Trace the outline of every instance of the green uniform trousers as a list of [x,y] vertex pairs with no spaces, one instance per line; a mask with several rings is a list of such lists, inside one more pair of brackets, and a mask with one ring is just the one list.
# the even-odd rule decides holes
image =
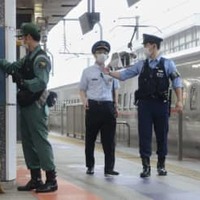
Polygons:
[[21,119],[21,131],[22,145],[26,164],[29,170],[30,169],[36,169],[40,168],[46,171],[53,170],[55,169],[53,151],[52,152],[52,147],[47,138],[48,136],[48,125],[47,127],[48,120],[48,107],[46,106],[39,107],[35,102],[31,105],[26,107],[21,107],[20,111]]

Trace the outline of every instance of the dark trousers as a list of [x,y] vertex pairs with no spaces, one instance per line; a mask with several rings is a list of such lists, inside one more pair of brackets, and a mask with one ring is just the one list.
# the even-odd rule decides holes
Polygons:
[[113,170],[115,161],[115,139],[116,123],[116,119],[114,113],[114,107],[113,102],[99,102],[91,100],[89,100],[89,108],[86,112],[86,130],[85,147],[86,163],[86,167],[94,167],[95,163],[94,153],[95,143],[97,136],[100,131],[101,135],[101,140],[105,157],[105,166],[104,170]]
[[168,124],[168,103],[165,103],[158,99],[151,99],[149,100],[140,100],[138,104],[138,122],[139,140],[140,156],[143,157],[149,157],[151,156],[152,148],[152,129],[154,128],[156,138],[157,146],[157,153],[158,157],[163,157],[167,155],[167,146]]

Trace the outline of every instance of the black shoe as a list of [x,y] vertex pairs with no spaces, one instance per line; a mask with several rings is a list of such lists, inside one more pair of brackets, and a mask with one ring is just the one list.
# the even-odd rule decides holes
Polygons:
[[18,186],[17,189],[19,191],[30,191],[34,189],[36,189],[44,185],[45,184],[41,181],[43,180],[37,180],[31,179],[26,185],[22,186]]
[[119,175],[119,172],[112,170],[108,171],[105,171],[104,175],[105,173],[105,176],[113,175],[115,176]]
[[40,187],[36,189],[36,193],[44,193],[53,192],[57,190],[58,188],[57,181],[55,180],[53,181],[46,181],[46,183]]
[[91,175],[95,174],[94,173],[94,168],[92,166],[91,168],[89,167],[86,172],[86,174]]
[[167,172],[165,168],[157,168],[158,175],[161,176],[166,176],[167,174]]
[[144,168],[143,166],[143,170],[140,174],[140,177],[143,178],[149,177],[151,174],[151,170],[150,166],[147,167],[146,165]]

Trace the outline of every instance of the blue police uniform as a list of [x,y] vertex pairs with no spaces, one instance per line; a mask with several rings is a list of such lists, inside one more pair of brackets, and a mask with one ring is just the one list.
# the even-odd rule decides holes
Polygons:
[[[114,102],[113,98],[113,94],[114,90],[119,88],[119,81],[115,79],[110,76],[103,73],[100,66],[96,62],[95,64],[85,69],[82,74],[79,87],[80,90],[85,92],[88,100],[89,107],[86,111],[86,116],[85,120],[86,126],[85,151],[86,159],[86,166],[89,170],[86,174],[93,174],[93,169],[95,164],[94,151],[96,138],[99,131],[101,134],[101,140],[105,156],[105,161],[104,174],[118,175],[116,174],[112,174],[113,172],[115,160],[115,142],[116,122]],[[95,44],[92,48],[93,55],[97,49],[101,49],[105,47],[104,43],[100,42]],[[104,49],[109,52],[106,48]]]
[[[157,144],[158,164],[160,160],[163,168],[166,154],[167,156],[167,144],[168,126],[169,108],[168,95],[169,79],[171,79],[173,89],[182,87],[182,82],[178,72],[174,63],[172,60],[164,58],[160,55],[154,59],[147,58],[146,60],[141,60],[136,63],[128,68],[120,72],[120,80],[125,80],[139,75],[138,82],[138,89],[135,94],[135,97],[138,102],[138,121],[139,143],[140,155],[142,159],[143,166],[149,165],[149,170],[148,177],[150,174],[150,158],[152,150],[151,146],[152,138],[152,128],[154,128]],[[155,36],[144,34],[144,38],[143,43],[145,44],[149,42],[161,44],[162,39]],[[166,170],[165,173],[159,175],[166,175]],[[145,177],[146,175],[140,175]]]

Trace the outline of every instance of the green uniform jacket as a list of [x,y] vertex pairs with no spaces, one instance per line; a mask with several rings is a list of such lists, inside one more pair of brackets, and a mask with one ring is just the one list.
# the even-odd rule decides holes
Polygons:
[[[34,93],[42,90],[46,88],[49,80],[49,75],[51,68],[50,60],[49,60],[48,56],[42,55],[38,55],[35,59],[33,68],[35,76],[36,77],[30,80],[24,80],[24,87],[28,89],[29,91],[34,92]],[[18,61],[11,63],[7,61],[4,59],[0,59],[0,69],[9,74],[12,74],[17,71],[22,67],[27,56],[31,59],[37,54],[37,52],[41,50],[41,48],[39,44],[31,53],[27,55],[23,58]]]

